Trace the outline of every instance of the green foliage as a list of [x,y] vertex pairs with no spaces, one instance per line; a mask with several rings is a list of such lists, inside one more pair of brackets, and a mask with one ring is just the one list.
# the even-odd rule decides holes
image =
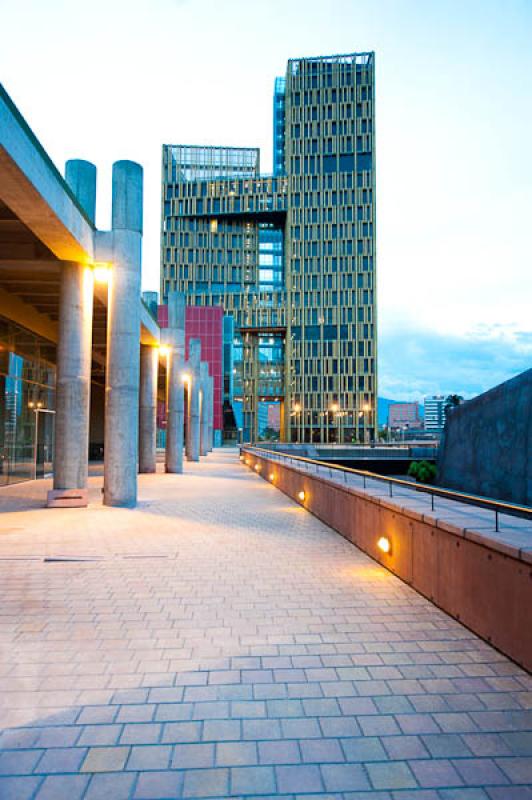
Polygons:
[[410,465],[407,473],[409,477],[413,477],[418,483],[430,484],[434,482],[437,472],[435,465],[427,461],[424,460],[419,462],[414,461]]
[[456,407],[460,405],[464,402],[464,398],[461,396],[456,394],[448,395],[445,401],[444,409],[445,415],[451,410]]
[[266,427],[263,432],[262,436],[258,438],[267,441],[277,441],[279,438],[279,431],[276,430],[270,427]]

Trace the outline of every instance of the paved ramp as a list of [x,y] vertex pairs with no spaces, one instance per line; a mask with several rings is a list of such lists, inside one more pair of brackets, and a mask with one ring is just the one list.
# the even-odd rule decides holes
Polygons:
[[198,798],[326,795],[331,798],[386,800],[523,800],[532,796],[532,683],[525,673],[272,487],[239,465],[236,450],[219,450],[178,476],[160,474],[140,477],[140,506],[134,511],[100,506],[101,477],[92,477],[90,509],[41,510],[36,506],[47,490],[45,481],[0,490],[0,649],[0,799]]

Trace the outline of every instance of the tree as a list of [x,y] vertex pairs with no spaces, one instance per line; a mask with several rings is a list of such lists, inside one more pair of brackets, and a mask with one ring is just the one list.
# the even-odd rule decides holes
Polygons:
[[444,408],[444,412],[446,417],[449,411],[456,407],[460,405],[464,402],[464,398],[462,396],[455,394],[451,394],[446,397]]
[[435,465],[430,462],[425,460],[418,462],[415,461],[410,464],[407,475],[416,479],[416,482],[430,484],[434,482],[437,472]]

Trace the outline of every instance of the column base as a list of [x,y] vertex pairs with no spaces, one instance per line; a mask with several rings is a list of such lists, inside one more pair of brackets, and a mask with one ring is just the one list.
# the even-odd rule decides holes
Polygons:
[[87,507],[88,503],[88,489],[57,489],[51,490],[47,493],[47,501],[46,506],[49,508],[66,508]]

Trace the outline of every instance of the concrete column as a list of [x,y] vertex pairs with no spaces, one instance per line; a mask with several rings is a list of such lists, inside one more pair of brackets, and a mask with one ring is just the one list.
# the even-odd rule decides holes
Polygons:
[[158,366],[159,354],[157,346],[141,345],[140,352],[140,390],[139,413],[139,473],[156,473],[156,430],[157,408]]
[[140,165],[129,161],[120,161],[113,164],[112,185],[112,267],[109,285],[107,347],[104,466],[104,505],[131,507],[136,506],[139,400],[141,276],[143,173]]
[[200,456],[206,456],[209,451],[209,372],[208,374],[209,366],[207,362],[201,362],[200,367],[200,389],[201,393],[200,414]]
[[168,297],[168,328],[163,329],[163,343],[168,347],[167,364],[166,392],[167,422],[165,465],[166,473],[183,473],[184,405],[184,382],[185,318],[185,298],[183,293],[170,291]]
[[191,339],[189,343],[189,350],[188,373],[190,378],[188,386],[187,428],[186,437],[186,455],[188,461],[199,461],[200,449],[200,372],[201,350],[201,341],[198,339]]
[[213,376],[208,376],[207,384],[208,388],[208,452],[212,451],[213,447],[214,430],[213,426],[214,418],[214,380]]
[[[93,273],[90,267],[66,262],[61,265],[61,274],[58,345],[57,350],[57,368],[53,491],[48,493],[48,505],[87,506],[88,448],[90,409],[93,290]],[[69,493],[63,490],[77,490]]]
[[76,197],[79,204],[85,212],[94,226],[95,222],[96,200],[96,167],[88,161],[77,159],[66,161],[65,168],[65,179],[68,185]]

